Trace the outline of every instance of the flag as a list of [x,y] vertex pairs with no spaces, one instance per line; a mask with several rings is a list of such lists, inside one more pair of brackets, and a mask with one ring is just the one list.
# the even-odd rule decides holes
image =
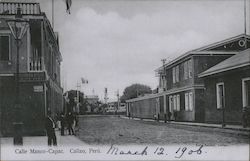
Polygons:
[[72,4],[72,0],[66,0],[66,11],[69,15],[70,13],[70,8]]

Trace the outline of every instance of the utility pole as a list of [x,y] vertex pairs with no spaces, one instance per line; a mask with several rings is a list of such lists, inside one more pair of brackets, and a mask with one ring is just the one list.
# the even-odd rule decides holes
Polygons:
[[80,109],[79,110],[80,106],[79,108],[80,103],[80,99],[78,98],[80,98],[80,94],[79,93],[81,89],[81,83],[77,82],[77,99],[76,112],[79,113]]
[[118,108],[119,110],[120,105],[120,101],[119,92],[119,88],[117,91],[117,107],[115,111],[116,115],[117,113]]
[[108,104],[107,106],[108,95],[107,91],[108,92],[107,86],[106,88],[105,86],[104,93],[104,104],[105,104],[103,112],[104,110],[105,112],[105,108],[107,108]]

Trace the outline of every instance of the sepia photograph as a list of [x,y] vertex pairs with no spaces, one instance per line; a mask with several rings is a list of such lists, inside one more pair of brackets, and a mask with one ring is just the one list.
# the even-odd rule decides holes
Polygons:
[[25,160],[29,161],[66,160],[169,160],[173,161],[188,160],[223,161],[250,161],[250,141],[250,0],[0,0],[0,161],[14,161]]

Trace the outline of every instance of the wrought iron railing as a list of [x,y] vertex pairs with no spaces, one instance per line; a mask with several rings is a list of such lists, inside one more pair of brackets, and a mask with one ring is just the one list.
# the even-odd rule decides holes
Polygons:
[[34,15],[41,14],[40,6],[39,3],[25,3],[9,2],[0,2],[0,15],[13,15],[17,13],[17,8],[20,7],[21,9],[21,13],[24,15]]

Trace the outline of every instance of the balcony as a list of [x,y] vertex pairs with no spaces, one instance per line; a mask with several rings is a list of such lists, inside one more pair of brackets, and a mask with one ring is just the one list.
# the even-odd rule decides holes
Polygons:
[[21,13],[24,15],[37,15],[41,14],[40,6],[39,3],[24,3],[8,2],[0,2],[0,15],[15,15],[17,12],[17,8],[20,7],[21,9]]
[[43,60],[40,56],[39,58],[30,58],[29,61],[29,71],[36,72],[44,71],[43,70]]

